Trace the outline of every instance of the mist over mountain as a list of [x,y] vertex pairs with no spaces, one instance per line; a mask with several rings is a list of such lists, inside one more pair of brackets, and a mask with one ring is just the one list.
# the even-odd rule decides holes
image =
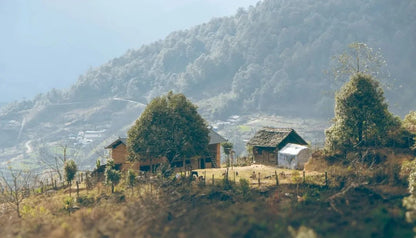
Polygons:
[[416,46],[415,41],[416,1],[363,0],[339,1],[319,0],[315,1],[301,0],[288,1],[278,0],[265,0],[246,10],[241,8],[234,16],[214,19],[209,22],[186,30],[174,32],[164,39],[137,49],[128,50],[125,54],[87,72],[68,90],[55,90],[39,95],[32,100],[21,101],[5,106],[0,114],[0,133],[7,136],[0,137],[0,144],[3,151],[0,161],[16,157],[29,163],[31,155],[20,152],[62,141],[84,142],[85,158],[91,158],[110,140],[126,131],[151,99],[170,90],[183,93],[199,106],[200,113],[210,121],[227,118],[232,115],[252,115],[257,113],[329,120],[333,114],[333,96],[326,94],[334,87],[331,78],[323,73],[328,67],[332,56],[339,54],[352,42],[363,42],[374,48],[379,48],[388,63],[388,69],[391,74],[393,89],[385,92],[392,112],[402,116],[410,110],[415,110],[414,90],[416,86]]

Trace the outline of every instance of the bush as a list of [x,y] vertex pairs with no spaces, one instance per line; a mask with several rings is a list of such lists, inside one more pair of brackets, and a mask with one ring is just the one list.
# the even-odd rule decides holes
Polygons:
[[247,179],[243,179],[243,178],[239,180],[240,184],[240,188],[243,196],[245,199],[249,198],[250,194],[250,188],[249,181]]
[[82,195],[80,196],[76,199],[76,200],[79,205],[84,207],[88,207],[94,205],[95,201],[96,200],[92,197],[86,195]]

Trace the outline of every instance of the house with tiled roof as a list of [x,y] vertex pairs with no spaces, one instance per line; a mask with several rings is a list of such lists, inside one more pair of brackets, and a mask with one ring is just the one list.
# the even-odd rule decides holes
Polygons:
[[[228,141],[216,132],[210,128],[209,133],[209,138],[210,138],[208,146],[209,156],[205,158],[190,158],[185,161],[185,165],[183,165],[183,161],[179,161],[171,166],[178,167],[185,167],[188,169],[195,169],[218,168],[222,165],[220,164],[221,158],[221,143]],[[110,157],[114,160],[115,164],[123,170],[127,170],[131,168],[135,170],[149,171],[152,165],[160,164],[164,160],[161,158],[150,160],[145,160],[138,162],[132,162],[128,161],[127,138],[119,138],[104,148],[111,150],[110,151]]]

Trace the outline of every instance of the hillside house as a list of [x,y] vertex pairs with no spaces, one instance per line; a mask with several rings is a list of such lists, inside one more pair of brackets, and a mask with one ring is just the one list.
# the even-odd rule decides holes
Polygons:
[[133,162],[128,161],[127,138],[119,138],[113,142],[109,145],[104,148],[106,149],[110,149],[110,155],[112,159],[113,159],[116,166],[117,166],[123,170],[127,170],[131,168],[137,170],[139,169],[139,163],[137,162],[131,163]]
[[294,129],[286,128],[280,128],[264,127],[255,134],[249,141],[247,145],[252,148],[253,159],[256,163],[286,167],[287,163],[283,163],[282,159],[279,161],[284,164],[279,164],[278,154],[284,147],[290,143],[295,145],[304,146],[308,144]]
[[[216,168],[220,167],[221,155],[221,143],[227,141],[223,137],[211,129],[210,128],[209,135],[210,140],[209,143],[208,148],[210,156],[206,158],[194,158],[185,160],[185,166],[183,165],[183,161],[179,161],[173,162],[171,166],[179,168],[185,167],[188,169],[197,169]],[[163,162],[163,158],[149,160],[145,160],[138,162],[132,162],[128,161],[127,138],[119,138],[104,148],[111,150],[110,151],[111,157],[114,160],[115,164],[121,168],[121,170],[127,170],[131,168],[135,170],[150,171],[151,165],[155,165],[159,164]]]

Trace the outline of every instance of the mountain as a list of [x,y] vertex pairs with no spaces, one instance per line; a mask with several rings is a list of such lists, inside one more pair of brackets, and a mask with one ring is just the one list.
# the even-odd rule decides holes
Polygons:
[[325,93],[333,89],[333,81],[323,73],[329,67],[332,56],[340,54],[350,43],[358,41],[380,50],[387,60],[393,90],[385,91],[392,111],[402,116],[410,110],[415,110],[414,90],[416,86],[416,59],[415,1],[361,0],[342,1],[338,0],[296,0],[292,1],[274,0],[265,0],[248,9],[241,9],[233,16],[214,19],[207,23],[185,30],[172,33],[164,39],[137,49],[130,49],[123,55],[87,72],[70,88],[63,91],[55,90],[39,95],[32,100],[21,101],[4,106],[0,114],[0,138],[1,162],[12,158],[26,165],[31,163],[36,166],[35,153],[27,153],[45,146],[53,147],[65,143],[81,147],[83,160],[87,164],[101,152],[104,145],[118,136],[124,136],[126,131],[151,99],[170,90],[183,93],[199,106],[200,113],[210,121],[227,118],[232,115],[253,115],[258,113],[291,117],[330,119],[333,114],[333,97]]

